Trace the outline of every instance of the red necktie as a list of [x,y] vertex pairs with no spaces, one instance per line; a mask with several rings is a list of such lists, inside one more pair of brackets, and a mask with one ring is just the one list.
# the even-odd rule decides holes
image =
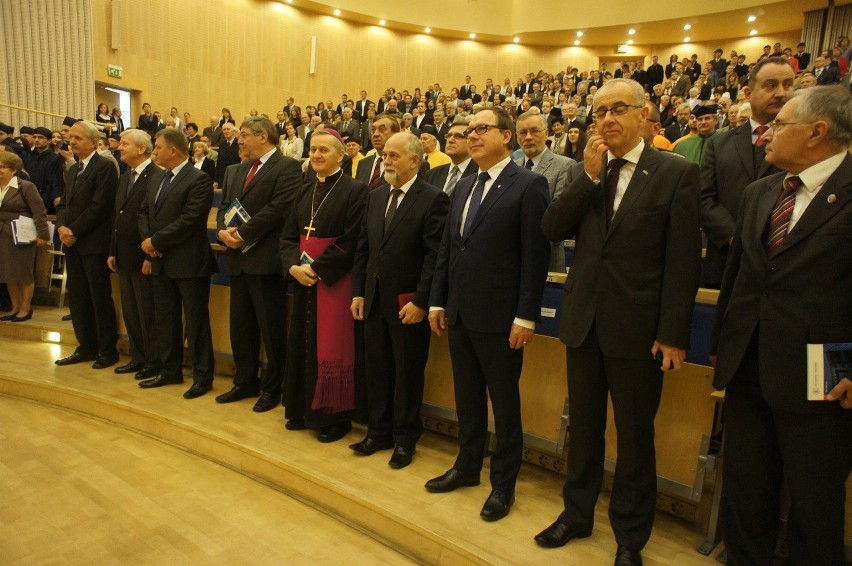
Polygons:
[[382,158],[379,156],[377,156],[373,173],[370,179],[369,186],[371,190],[376,188],[380,185],[381,172]]
[[767,256],[772,257],[781,246],[786,235],[790,220],[791,220],[795,202],[795,197],[798,190],[803,184],[800,178],[796,176],[792,176],[784,181],[784,188],[771,214],[767,233],[766,244]]
[[763,147],[767,141],[762,138],[763,134],[769,129],[767,125],[762,125],[755,128],[754,132],[757,136],[757,138],[754,145],[758,147]]
[[255,160],[244,182],[243,193],[245,192],[249,184],[255,175],[261,163],[260,160]]

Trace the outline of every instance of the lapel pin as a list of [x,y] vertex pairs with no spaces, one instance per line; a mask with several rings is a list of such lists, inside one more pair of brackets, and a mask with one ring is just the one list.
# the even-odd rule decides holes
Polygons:
[[832,204],[836,202],[837,198],[835,194],[829,194],[827,198],[827,202],[830,204]]
[[642,173],[645,175],[649,175],[648,171],[646,170],[642,170]]

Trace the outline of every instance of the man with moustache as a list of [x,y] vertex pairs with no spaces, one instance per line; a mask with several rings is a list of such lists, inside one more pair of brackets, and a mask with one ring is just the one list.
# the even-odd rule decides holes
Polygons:
[[119,145],[120,158],[130,169],[120,176],[115,201],[115,219],[107,264],[110,270],[118,274],[121,298],[122,314],[129,339],[131,358],[127,364],[114,369],[117,374],[135,373],[135,379],[144,379],[156,376],[161,368],[155,337],[153,279],[151,273],[151,261],[141,250],[141,237],[139,232],[138,213],[150,187],[159,185],[164,174],[151,160],[153,145],[147,132],[137,129],[127,129],[121,133]]

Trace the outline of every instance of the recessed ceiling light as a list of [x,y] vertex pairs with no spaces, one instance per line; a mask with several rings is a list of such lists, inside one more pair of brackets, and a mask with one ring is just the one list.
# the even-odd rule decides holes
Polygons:
[[627,41],[627,45],[632,45],[634,43],[632,39],[631,39]]
[[382,19],[380,20],[379,21],[379,25],[384,26],[386,25],[386,20]]
[[577,37],[581,37],[583,36],[583,32],[582,31],[578,31],[577,33],[576,31],[576,35]]
[[514,43],[519,43],[520,39],[519,37],[516,37],[513,39]]
[[757,35],[758,33],[758,31],[754,29],[753,29],[750,31],[750,35],[753,36]]
[[628,30],[628,35],[634,35],[635,33],[635,29],[632,28]]
[[756,16],[752,15],[751,15],[747,18],[747,22],[751,23],[752,22],[756,21]]
[[430,27],[426,27],[424,30],[424,32],[428,34],[431,33],[432,29]]
[[470,33],[469,36],[470,39],[474,39],[476,38],[476,34],[474,33]]
[[684,43],[689,43],[691,39],[690,37],[685,37],[684,39]]
[[575,40],[574,43],[575,46],[579,46],[580,44],[580,40]]
[[690,30],[692,28],[691,24],[685,24],[683,27],[684,30]]
[[288,4],[292,4],[293,2],[293,0],[286,0],[287,5]]
[[334,15],[336,16],[340,16],[341,14],[341,10],[337,9],[334,10]]

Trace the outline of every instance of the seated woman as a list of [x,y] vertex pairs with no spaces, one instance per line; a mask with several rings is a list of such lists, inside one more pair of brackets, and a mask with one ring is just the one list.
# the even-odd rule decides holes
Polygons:
[[206,174],[212,179],[214,178],[216,165],[214,161],[208,156],[210,150],[206,143],[202,142],[195,142],[192,146],[193,151],[191,161],[196,169],[199,169]]
[[[32,317],[31,302],[34,290],[34,265],[36,245],[46,245],[50,239],[44,204],[36,186],[30,182],[21,180],[16,176],[23,170],[23,162],[14,152],[0,151],[0,283],[6,283],[12,304],[12,314],[0,317],[1,321],[20,322],[28,320]],[[37,237],[28,245],[16,245],[13,235],[12,221],[24,217],[32,219],[36,225]]]
[[284,156],[291,157],[301,161],[304,147],[304,141],[296,135],[296,131],[292,123],[288,123],[285,127],[285,136],[281,136],[279,143],[279,148]]

